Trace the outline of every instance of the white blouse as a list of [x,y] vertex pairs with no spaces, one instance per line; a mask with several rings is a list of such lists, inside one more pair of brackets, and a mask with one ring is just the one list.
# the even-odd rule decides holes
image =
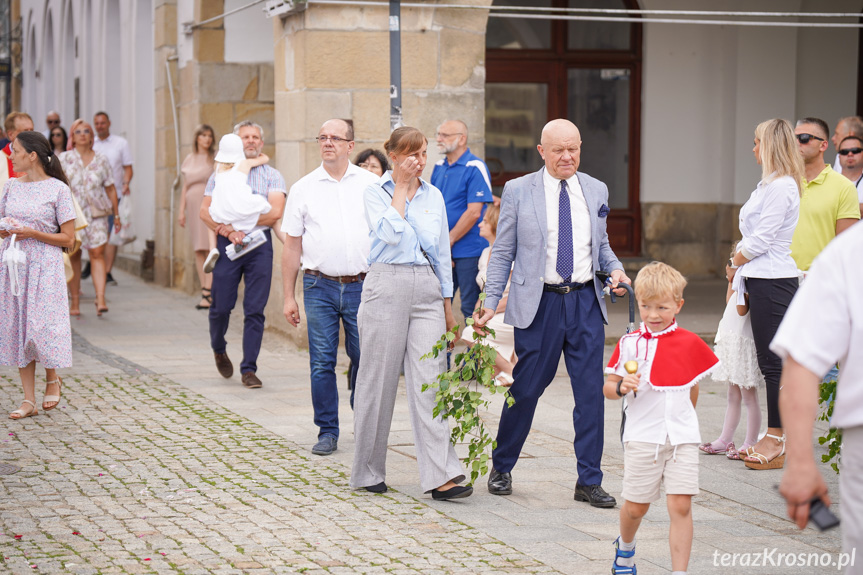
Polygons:
[[791,176],[783,176],[769,182],[761,181],[748,200],[741,209],[739,219],[739,229],[743,237],[737,248],[750,261],[740,267],[737,273],[742,277],[763,278],[768,279],[798,277],[797,266],[791,256],[791,242],[798,221],[800,201],[800,194],[797,184]]

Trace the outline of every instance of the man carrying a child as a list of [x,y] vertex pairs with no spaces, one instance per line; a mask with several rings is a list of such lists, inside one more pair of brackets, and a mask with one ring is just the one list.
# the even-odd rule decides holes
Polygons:
[[[261,230],[267,239],[265,243],[233,260],[221,256],[213,269],[212,300],[209,315],[211,346],[214,352],[217,369],[224,378],[233,376],[233,365],[226,352],[227,343],[225,337],[229,324],[230,315],[236,303],[240,281],[245,280],[243,308],[244,312],[243,358],[240,367],[243,385],[248,388],[259,388],[263,385],[255,373],[264,330],[264,310],[268,300],[272,277],[272,240],[270,227],[281,219],[286,199],[286,186],[282,175],[268,164],[250,168],[247,181],[253,193],[265,197],[273,209],[258,218],[256,230]],[[201,208],[200,216],[206,225],[217,233],[217,248],[222,254],[230,244],[242,245],[246,233],[234,229],[232,225],[215,223],[209,211],[215,186],[215,173],[208,182]],[[235,125],[233,132],[242,139],[244,156],[248,159],[258,158],[263,148],[263,128],[250,120]]]

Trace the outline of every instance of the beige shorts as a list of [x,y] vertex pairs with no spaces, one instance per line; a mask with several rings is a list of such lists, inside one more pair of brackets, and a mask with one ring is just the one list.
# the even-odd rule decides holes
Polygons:
[[622,496],[625,500],[643,504],[655,502],[660,498],[660,485],[664,483],[666,494],[675,495],[697,495],[699,491],[698,482],[698,451],[697,444],[682,444],[675,447],[668,442],[664,445],[634,441],[626,442],[624,454],[624,474]]

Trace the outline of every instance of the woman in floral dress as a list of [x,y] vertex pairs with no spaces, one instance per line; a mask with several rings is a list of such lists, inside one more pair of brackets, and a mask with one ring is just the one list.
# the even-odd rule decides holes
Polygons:
[[[95,305],[98,317],[108,310],[105,296],[106,282],[106,271],[104,253],[109,235],[108,216],[113,213],[116,229],[121,229],[121,224],[118,213],[118,200],[109,163],[105,156],[94,151],[93,146],[94,139],[92,127],[86,121],[76,120],[70,135],[74,145],[73,149],[59,156],[62,168],[69,180],[72,192],[87,218],[88,226],[81,231],[82,239],[82,249],[87,249],[90,259],[91,275],[96,295]],[[80,315],[79,303],[81,275],[81,250],[70,256],[74,275],[69,285],[71,300],[70,315],[76,316]]]
[[[0,202],[0,219],[12,228],[0,229],[0,342],[0,364],[18,366],[24,392],[24,399],[20,408],[10,413],[11,420],[37,415],[35,392],[35,362],[39,362],[46,368],[47,384],[42,408],[46,411],[54,408],[60,401],[61,383],[54,370],[72,366],[72,348],[62,248],[72,248],[75,240],[75,212],[66,178],[46,138],[36,131],[26,131],[18,134],[12,145],[12,160],[15,171],[24,175],[5,184]],[[11,234],[15,234],[15,246],[25,254],[25,262],[19,265],[6,264],[4,256],[11,246]],[[21,295],[13,295],[12,282],[16,275]]]

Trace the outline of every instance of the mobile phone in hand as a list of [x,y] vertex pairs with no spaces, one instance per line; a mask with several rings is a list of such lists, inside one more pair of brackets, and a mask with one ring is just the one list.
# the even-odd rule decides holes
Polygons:
[[809,501],[810,508],[809,511],[809,521],[817,527],[821,532],[834,528],[838,526],[840,522],[839,518],[826,506],[820,497],[816,497]]

